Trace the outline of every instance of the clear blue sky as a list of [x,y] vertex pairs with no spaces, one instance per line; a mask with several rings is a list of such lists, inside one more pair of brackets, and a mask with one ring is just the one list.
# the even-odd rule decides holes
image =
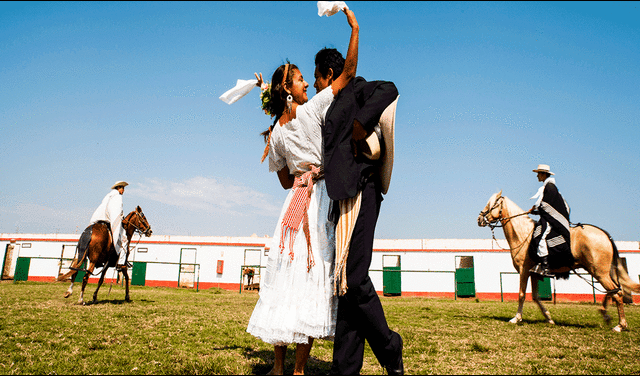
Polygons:
[[[88,225],[91,214],[116,180],[130,182],[123,198],[125,214],[140,204],[157,235],[272,236],[286,192],[261,158],[264,144],[259,134],[271,121],[260,111],[258,89],[231,106],[217,99],[239,79],[251,79],[256,70],[268,77],[286,58],[297,65],[312,86],[314,54],[327,45],[346,53],[350,29],[343,14],[319,18],[315,2],[124,2],[0,2],[0,233],[79,233]],[[490,230],[476,226],[476,217],[491,195],[500,190],[525,210],[540,184],[532,170],[540,163],[550,164],[561,192],[571,207],[571,221],[592,223],[609,231],[615,240],[640,240],[640,11],[638,2],[347,2],[361,25],[358,74],[370,80],[393,80],[401,94],[396,121],[396,155],[390,190],[384,201],[375,237],[383,239],[430,238],[490,238]]]

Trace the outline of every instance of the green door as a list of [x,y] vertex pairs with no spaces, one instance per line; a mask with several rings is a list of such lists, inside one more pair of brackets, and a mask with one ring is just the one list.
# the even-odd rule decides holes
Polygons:
[[543,280],[538,282],[538,294],[540,299],[543,300],[551,300],[552,298],[551,282],[551,278],[547,277],[546,276]]
[[475,297],[476,293],[475,288],[474,269],[473,256],[456,256],[456,268],[455,272],[456,292],[456,297]]
[[383,255],[383,294],[386,296],[401,296],[401,278],[400,255]]
[[83,279],[86,273],[86,271],[87,261],[85,260],[80,267],[81,270],[76,274],[76,279],[75,277],[74,282],[82,282]]
[[17,260],[15,273],[14,276],[14,281],[27,281],[29,272],[31,258],[25,257],[19,257]]
[[133,267],[131,281],[131,285],[144,286],[145,284],[147,263],[145,262],[133,262]]

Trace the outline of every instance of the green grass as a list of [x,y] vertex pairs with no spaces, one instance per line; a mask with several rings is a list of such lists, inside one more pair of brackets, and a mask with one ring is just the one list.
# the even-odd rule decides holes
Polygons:
[[[272,367],[273,348],[249,335],[245,329],[258,296],[252,292],[240,294],[216,289],[196,291],[184,289],[131,287],[131,303],[124,302],[124,289],[114,285],[108,297],[109,285],[103,286],[96,305],[77,306],[78,286],[71,299],[62,298],[68,284],[27,282],[13,283],[2,282],[0,286],[0,374],[264,374]],[[525,322],[519,326],[508,323],[518,307],[515,302],[479,302],[475,301],[394,297],[381,297],[390,327],[404,337],[404,361],[406,374],[640,374],[640,307],[626,305],[625,310],[631,331],[616,334],[603,322],[594,304],[547,304],[557,325],[546,324],[536,306],[527,301],[524,313]],[[314,344],[306,370],[308,374],[327,374],[330,370],[333,342],[318,340]],[[362,374],[380,374],[382,370],[367,345]],[[293,346],[289,348],[286,366],[287,372],[293,371]],[[90,297],[96,286],[90,283],[85,295]],[[609,311],[617,324],[617,315],[613,306]]]

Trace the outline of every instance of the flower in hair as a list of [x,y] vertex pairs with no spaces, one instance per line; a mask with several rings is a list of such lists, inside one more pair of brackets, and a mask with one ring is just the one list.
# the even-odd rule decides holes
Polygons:
[[260,88],[261,90],[260,98],[261,100],[261,107],[264,112],[271,117],[275,115],[270,113],[268,105],[271,99],[271,84],[266,82],[263,82]]

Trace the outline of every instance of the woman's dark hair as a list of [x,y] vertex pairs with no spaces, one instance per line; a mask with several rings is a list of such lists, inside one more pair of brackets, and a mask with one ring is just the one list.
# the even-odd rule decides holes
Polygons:
[[320,74],[324,77],[326,77],[328,73],[330,67],[333,71],[333,80],[337,79],[342,73],[344,67],[345,61],[341,53],[334,48],[324,48],[318,52],[315,57],[315,64]]
[[286,104],[286,99],[289,94],[284,90],[283,81],[288,85],[292,85],[294,70],[298,70],[298,67],[294,64],[290,64],[288,60],[286,61],[289,66],[286,79],[284,81],[283,78],[286,64],[278,67],[273,74],[271,80],[270,99],[266,106],[266,110],[275,116],[275,120],[271,126],[265,131],[260,134],[264,137],[266,144],[268,141],[268,137],[271,130],[278,121],[284,111]]

